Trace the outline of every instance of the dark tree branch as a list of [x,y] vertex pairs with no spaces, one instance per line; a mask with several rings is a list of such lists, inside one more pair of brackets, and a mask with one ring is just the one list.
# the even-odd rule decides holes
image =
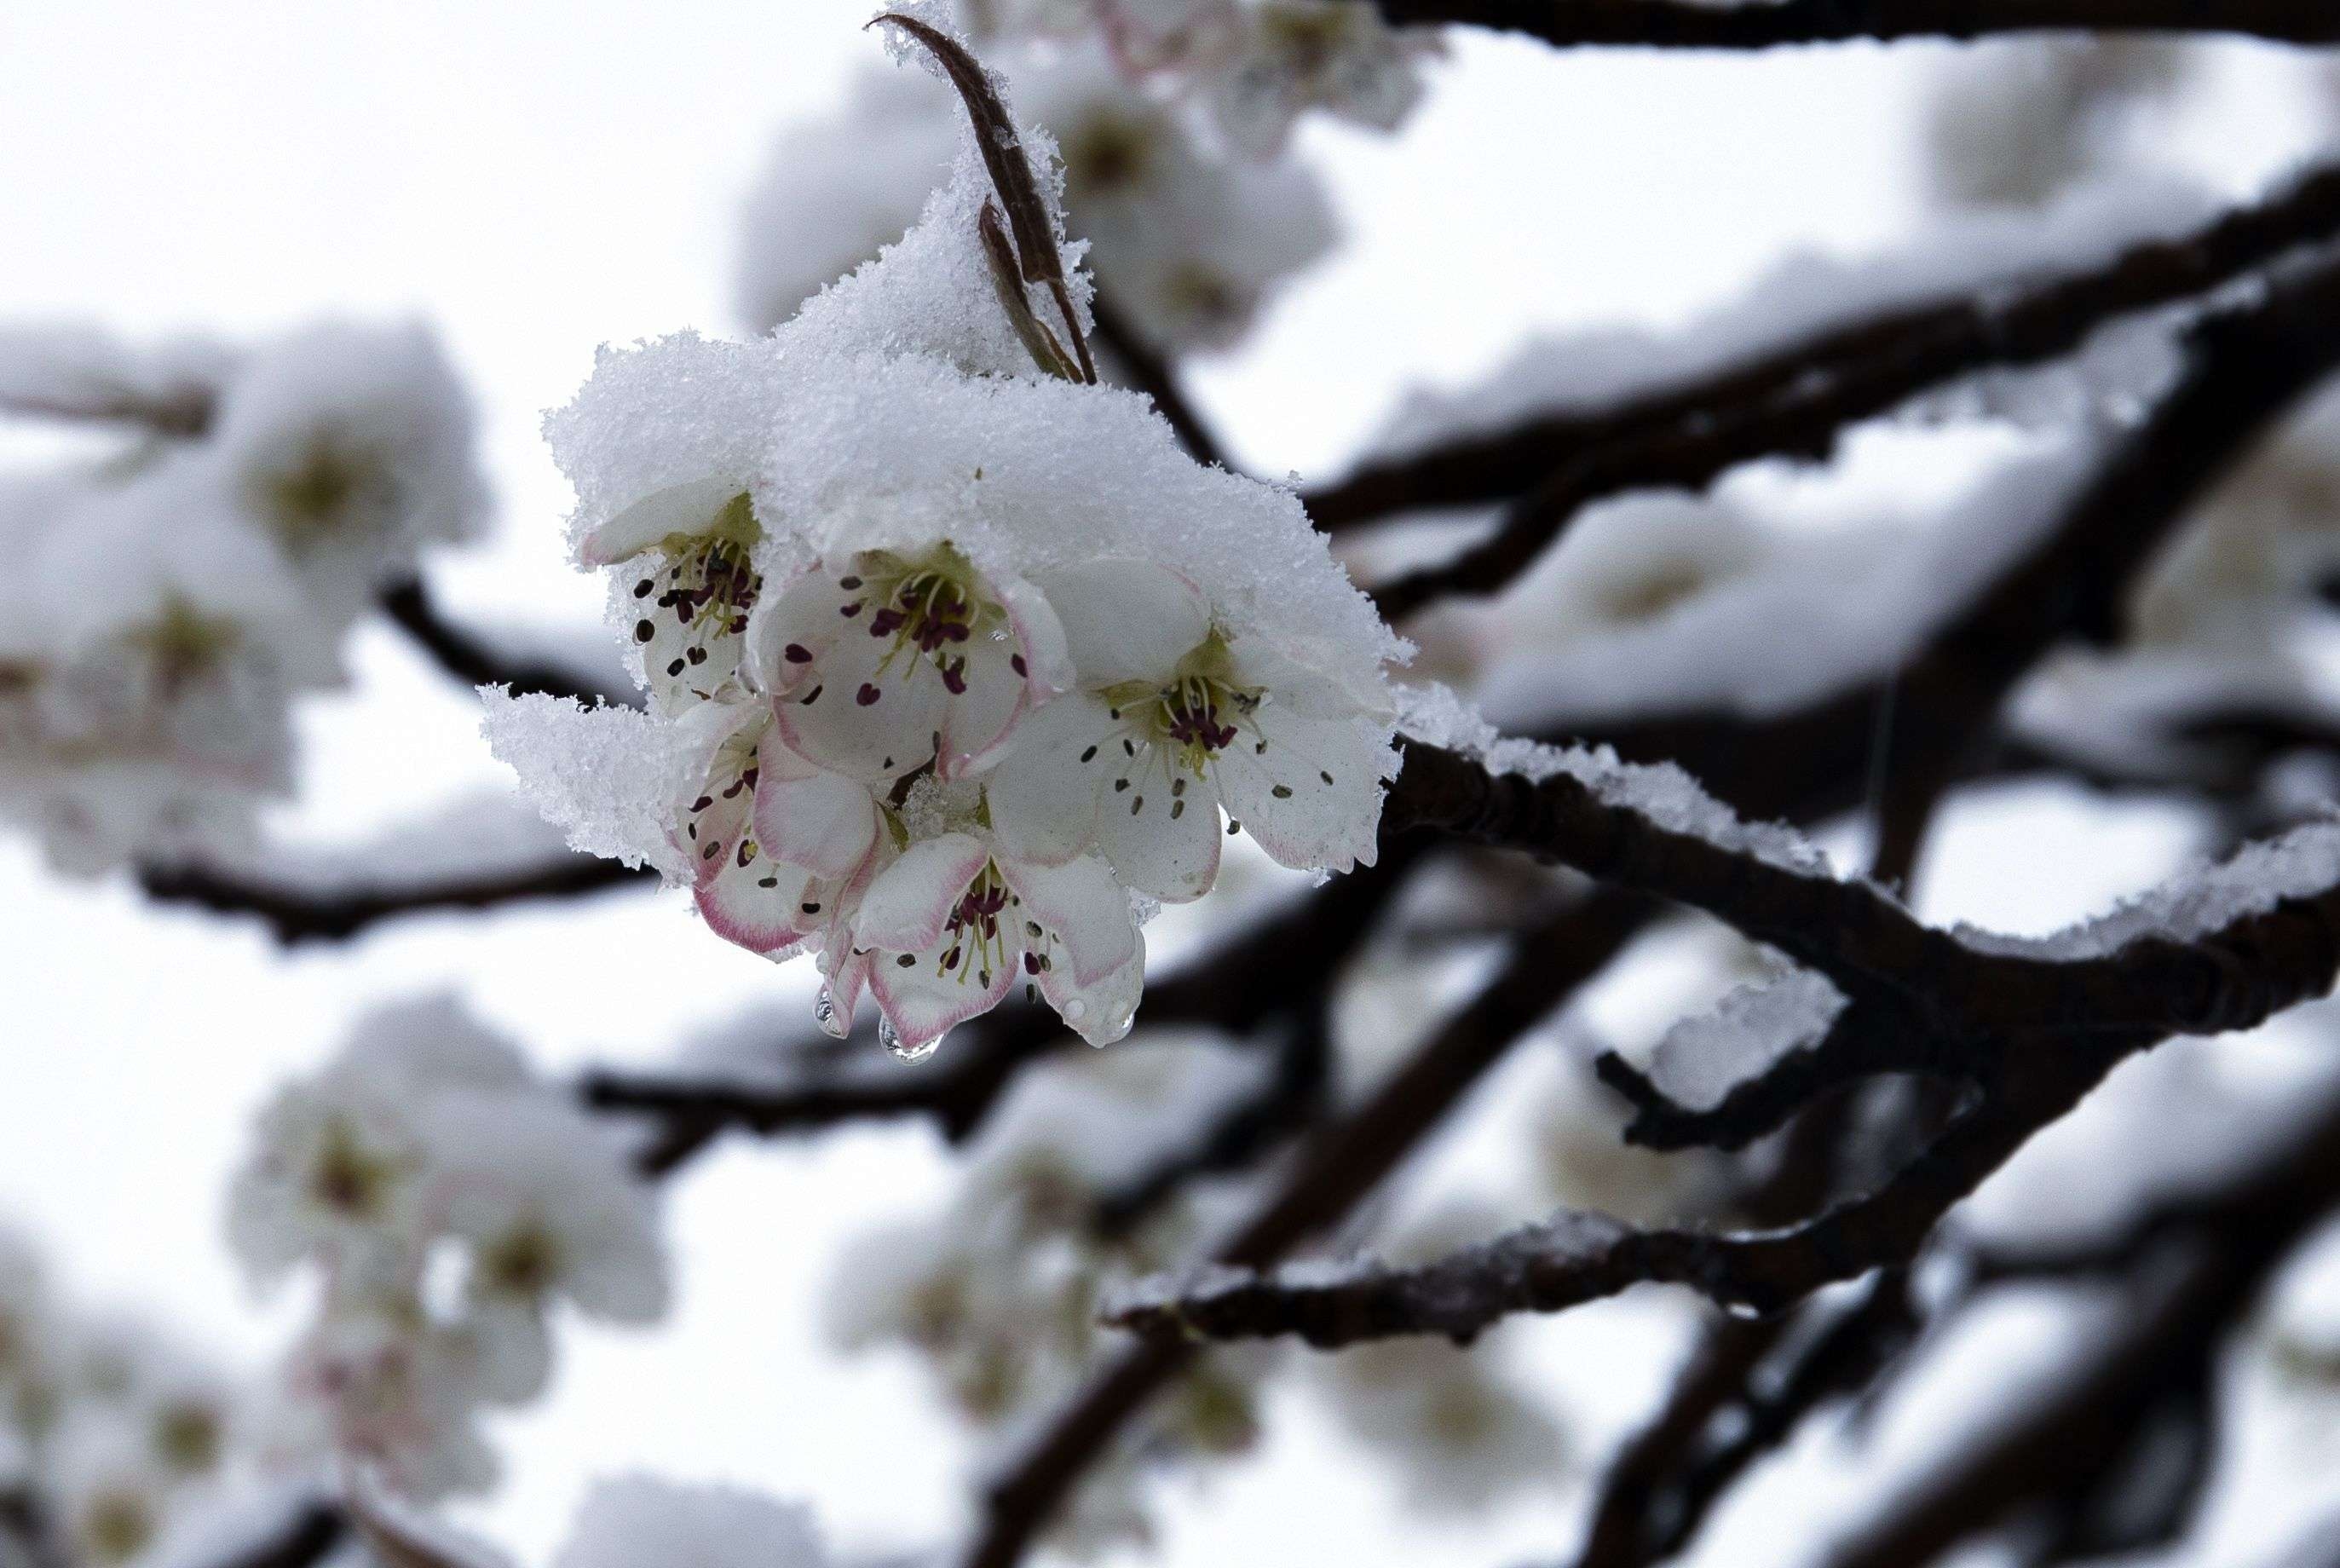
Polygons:
[[576,855],[541,867],[411,885],[355,883],[325,890],[265,881],[198,866],[153,866],[141,870],[138,880],[147,896],[159,903],[189,905],[213,913],[256,916],[279,943],[290,947],[310,942],[346,940],[385,920],[433,911],[489,909],[528,901],[569,898],[652,881],[655,873],[585,855]]
[[194,439],[209,428],[216,402],[216,390],[198,383],[183,383],[163,392],[148,392],[124,387],[94,387],[79,395],[58,394],[0,393],[0,415],[67,422],[129,425],[171,439]]
[[[1570,909],[1519,940],[1504,970],[1365,1102],[1312,1142],[1286,1182],[1218,1253],[1225,1263],[1253,1266],[1274,1260],[1337,1221],[1389,1174],[1519,1037],[1610,961],[1646,917],[1645,909],[1604,893]],[[1192,1344],[1167,1338],[1134,1345],[1092,1380],[986,1494],[983,1528],[966,1561],[968,1568],[1008,1568],[1124,1425],[1192,1358]]]
[[1187,454],[1206,466],[1229,467],[1222,447],[1205,419],[1185,394],[1175,364],[1149,343],[1101,288],[1092,296],[1091,310],[1096,342],[1109,352],[1125,384],[1147,396],[1172,428]]
[[[1539,454],[1529,491],[1506,511],[1494,534],[1446,563],[1405,574],[1375,591],[1384,613],[1395,620],[1446,596],[1495,594],[1526,571],[1585,504],[1631,489],[1700,488],[1739,463],[1771,455],[1824,458],[1847,426],[1883,414],[1929,387],[1986,367],[2038,365],[2070,353],[2099,325],[2119,315],[2195,297],[2340,232],[2340,170],[2325,169],[2264,205],[2235,213],[2186,239],[2140,244],[2105,268],[2029,288],[2008,299],[1962,300],[1914,310],[1837,333],[1597,421],[1547,421],[1414,461],[1430,481],[1450,482],[1473,467],[1473,444],[1490,482],[1516,482],[1530,454]],[[2218,320],[2251,322],[2254,312],[2235,308],[2202,329],[2215,342],[2223,330],[2236,353],[2285,357],[2272,343],[2244,350],[2251,326],[2218,327]],[[1350,481],[1383,502],[1403,493],[1402,467]],[[2301,322],[2326,302],[2310,286],[2271,312]],[[1317,501],[1319,519],[1358,516],[1358,502],[1336,491]],[[2316,372],[2332,368],[2328,352],[2305,352]],[[2233,388],[2244,376],[2219,377]]]
[[588,676],[545,662],[507,656],[481,637],[446,620],[430,599],[420,579],[411,579],[382,590],[378,600],[387,617],[451,678],[467,686],[504,685],[516,695],[540,694],[577,700],[588,705],[640,707],[638,694],[610,690]]
[[1792,0],[1720,6],[1694,0],[1373,0],[1384,18],[1394,25],[1456,24],[1522,34],[1559,47],[1605,45],[1740,50],[1859,40],[1888,41],[1923,37],[1970,40],[1998,35],[2055,31],[2230,34],[2297,44],[2340,43],[2340,14],[2317,0]]

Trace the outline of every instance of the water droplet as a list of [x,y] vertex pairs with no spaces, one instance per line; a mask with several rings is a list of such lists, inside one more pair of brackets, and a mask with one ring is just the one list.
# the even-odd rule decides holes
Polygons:
[[849,1020],[840,1020],[832,995],[827,987],[822,987],[814,1002],[813,1017],[817,1026],[831,1037],[842,1039],[849,1034]]
[[1066,1000],[1061,1009],[1062,1015],[1067,1021],[1076,1021],[1086,1015],[1086,1004],[1077,997]]
[[944,1037],[938,1036],[917,1045],[906,1045],[890,1020],[881,1017],[878,1030],[879,1040],[886,1049],[898,1059],[909,1063],[920,1062],[932,1056],[940,1047]]

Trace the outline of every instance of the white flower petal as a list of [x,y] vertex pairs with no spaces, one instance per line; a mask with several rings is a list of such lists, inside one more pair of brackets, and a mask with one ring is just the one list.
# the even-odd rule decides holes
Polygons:
[[1256,734],[1245,733],[1217,757],[1214,766],[1225,808],[1274,859],[1286,866],[1342,871],[1375,862],[1383,776],[1394,763],[1383,729],[1369,718],[1322,719],[1304,716],[1290,707],[1271,700],[1252,715]]
[[1187,580],[1166,568],[1142,561],[1113,560],[1088,562],[1047,575],[1042,584],[1062,623],[1066,643],[1081,684],[1095,690],[1135,679],[1165,685],[1181,660],[1206,639],[1211,624],[1209,607],[1202,593]]
[[1076,981],[1071,963],[1053,963],[1037,976],[1037,983],[1044,996],[1068,1025],[1091,1046],[1103,1047],[1125,1037],[1133,1025],[1144,986],[1145,955],[1142,933],[1135,933],[1136,939],[1130,958],[1120,966],[1086,984]]
[[872,881],[853,918],[856,945],[902,953],[937,948],[950,914],[969,885],[991,857],[984,842],[965,833],[950,833],[910,846]]
[[1220,864],[1222,837],[1217,785],[1207,778],[1198,779],[1176,767],[1171,749],[1139,747],[1134,764],[1114,774],[1115,784],[1126,778],[1130,787],[1106,794],[1096,819],[1096,841],[1121,882],[1171,903],[1192,901],[1210,890]]
[[878,807],[867,784],[836,774],[811,770],[799,779],[787,776],[796,759],[774,731],[768,734],[759,751],[759,776],[755,792],[752,821],[757,839],[764,854],[837,881],[848,878],[868,854],[878,831]]
[[[872,954],[869,986],[878,1005],[898,1036],[898,1049],[912,1050],[938,1037],[955,1026],[991,1009],[1008,995],[1021,971],[1013,962],[985,971],[977,954],[957,937],[937,940],[917,950],[897,952],[884,950]],[[946,960],[955,948],[957,962],[947,965]]]
[[706,533],[729,504],[744,492],[745,485],[727,476],[716,475],[655,491],[630,504],[585,536],[580,546],[580,559],[586,568],[600,567],[625,561],[672,537]]
[[871,781],[884,781],[913,770],[933,758],[950,695],[939,670],[907,649],[887,664],[894,639],[870,635],[859,617],[816,656],[807,684],[775,701],[776,719],[789,746],[825,769]]
[[1036,705],[1071,689],[1076,680],[1076,666],[1069,650],[1066,631],[1052,601],[1031,583],[1013,578],[996,589],[998,599],[1008,618],[1010,631],[1026,665],[1025,672],[1032,687],[1031,700]]
[[740,839],[696,889],[696,900],[710,929],[729,941],[759,954],[777,955],[795,949],[818,918],[818,908],[807,914],[805,905],[820,905],[820,885],[809,871],[765,856],[752,839]]
[[[1086,855],[1061,866],[1050,867],[1007,858],[998,862],[1000,873],[1023,902],[1025,912],[1056,944],[1070,965],[1072,982],[1086,986],[1124,966],[1141,943],[1125,890],[1102,858]],[[1035,941],[1027,928],[1021,938]]]
[[1006,642],[969,650],[959,677],[966,689],[950,699],[945,710],[937,755],[938,774],[947,780],[964,777],[997,755],[1030,709],[1029,681],[1011,662],[1021,658]]
[[1118,726],[1103,700],[1086,692],[1066,694],[1026,719],[1017,729],[1015,745],[985,783],[993,831],[1007,854],[1048,864],[1060,864],[1089,848],[1095,839],[1100,797],[1114,758],[1119,758]]

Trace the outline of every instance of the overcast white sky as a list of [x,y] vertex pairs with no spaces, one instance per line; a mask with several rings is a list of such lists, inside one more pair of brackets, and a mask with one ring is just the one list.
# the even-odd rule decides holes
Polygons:
[[[478,392],[501,517],[492,543],[440,575],[475,614],[585,620],[600,596],[558,561],[565,490],[535,439],[537,411],[567,398],[599,344],[691,326],[729,331],[735,204],[779,123],[831,101],[848,65],[873,55],[863,0],[625,5],[577,0],[241,0],[233,5],[26,0],[0,6],[0,320],[80,316],[127,330],[264,331],[328,311],[428,314]],[[1472,38],[1440,69],[1434,102],[1399,144],[1312,129],[1310,148],[1333,169],[1355,243],[1291,297],[1245,357],[1198,378],[1245,459],[1264,469],[1327,472],[1409,381],[1451,381],[1497,356],[1524,325],[1670,318],[1714,299],[1790,246],[1864,250],[1907,230],[1917,213],[1910,88],[1929,51],[1847,49],[1752,60],[1581,56]],[[431,985],[461,989],[549,1062],[659,1052],[682,1021],[717,1022],[759,996],[800,1006],[801,985],[701,934],[670,898],[630,896],[575,908],[410,923],[354,946],[281,958],[242,924],[145,909],[124,886],[60,887],[15,840],[0,840],[0,979],[10,1091],[0,1098],[0,1206],[39,1232],[77,1288],[134,1301],[251,1358],[267,1352],[285,1315],[254,1311],[217,1245],[219,1191],[250,1108],[283,1072],[324,1052],[366,1000]],[[528,1557],[540,1558],[584,1474],[637,1464],[809,1493],[849,1541],[911,1543],[950,1523],[961,1456],[912,1368],[882,1360],[838,1365],[816,1342],[828,1251],[864,1217],[927,1203],[941,1169],[924,1134],[907,1130],[727,1152],[678,1185],[682,1312],[659,1339],[575,1335],[550,1405],[501,1427],[514,1485],[481,1519]],[[1559,1542],[1558,1513],[1532,1511],[1443,1535],[1395,1522],[1376,1474],[1329,1462],[1322,1434],[1281,1407],[1268,1456],[1173,1513],[1171,1561],[1210,1563],[1295,1529],[1294,1497],[1307,1497],[1308,1560],[1492,1563]],[[385,635],[360,639],[357,690],[307,715],[307,792],[288,829],[350,833],[499,774],[473,739],[470,704]],[[2170,824],[2148,813],[2111,819],[2042,800],[1992,813],[1936,884],[1938,907],[2023,926],[2050,923],[2152,879],[2176,846]],[[1588,1314],[1568,1345],[1592,1429],[1626,1418],[1641,1391],[1597,1370],[1647,1343],[1646,1310]]]

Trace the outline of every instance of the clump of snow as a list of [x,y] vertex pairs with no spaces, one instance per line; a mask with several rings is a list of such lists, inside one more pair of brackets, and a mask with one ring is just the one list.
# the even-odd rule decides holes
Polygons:
[[2201,223],[2216,208],[2211,194],[2189,184],[2143,180],[2085,190],[2048,212],[1985,212],[1943,221],[1903,253],[1859,263],[1811,254],[1783,262],[1745,294],[1688,325],[1661,333],[1634,329],[1607,329],[1529,342],[1470,390],[1451,393],[1413,392],[1395,412],[1373,449],[1382,457],[1399,458],[1457,436],[1500,431],[1527,417],[1605,409],[1700,380],[1730,365],[1788,345],[1821,328],[1939,299],[1971,299],[2019,287],[2024,282],[2096,265],[2139,242],[2178,235]]
[[1709,793],[1687,771],[1673,764],[1626,764],[1609,748],[1559,747],[1502,734],[1449,689],[1435,684],[1398,689],[1400,734],[1473,757],[1493,773],[1516,775],[1536,781],[1564,775],[1577,779],[1610,804],[1634,811],[1662,829],[1692,836],[1803,875],[1833,878],[1836,874],[1826,854],[1786,824],[1750,824]]
[[1760,1077],[1787,1057],[1823,1038],[1848,1000],[1823,975],[1786,965],[1766,979],[1733,987],[1712,1009],[1681,1020],[1659,1041],[1651,1061],[1651,1077],[1657,1088],[1674,1103],[1690,1110],[1713,1109],[1740,1084]]
[[671,813],[695,782],[690,769],[704,759],[690,743],[693,738],[632,708],[587,708],[573,700],[483,689],[483,732],[494,755],[517,771],[530,798],[545,818],[563,830],[570,848],[639,866],[649,865],[675,878],[689,874],[689,859],[671,840]]

